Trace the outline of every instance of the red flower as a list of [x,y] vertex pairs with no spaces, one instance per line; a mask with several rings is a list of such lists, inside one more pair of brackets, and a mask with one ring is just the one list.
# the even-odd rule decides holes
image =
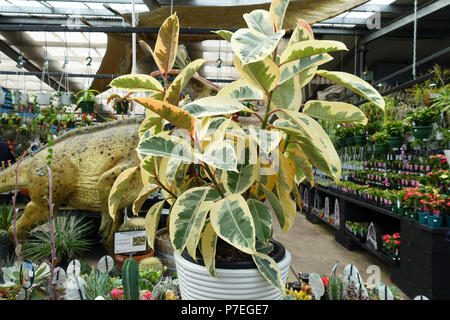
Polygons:
[[394,239],[399,239],[400,237],[400,233],[394,233],[393,236]]
[[401,241],[399,240],[394,240],[394,242],[396,245],[400,245],[401,243]]
[[327,287],[328,281],[328,277],[321,277],[321,279],[324,285],[324,287]]

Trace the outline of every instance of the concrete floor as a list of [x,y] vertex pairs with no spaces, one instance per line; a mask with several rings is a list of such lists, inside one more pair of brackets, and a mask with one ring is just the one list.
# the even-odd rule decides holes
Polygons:
[[[273,238],[283,244],[292,255],[291,268],[288,276],[291,281],[296,281],[296,277],[292,269],[297,273],[303,272],[329,276],[333,267],[338,260],[339,262],[338,268],[336,273],[339,277],[343,276],[344,267],[349,264],[356,266],[363,280],[366,281],[374,273],[366,273],[368,267],[374,265],[380,267],[380,281],[389,286],[393,285],[389,277],[390,267],[386,263],[380,260],[365,250],[350,251],[335,241],[333,230],[328,226],[321,224],[313,224],[306,220],[305,214],[297,213],[294,224],[288,232],[283,233],[278,223],[275,218],[273,225],[274,231]],[[402,291],[399,296],[403,299],[409,299]]]

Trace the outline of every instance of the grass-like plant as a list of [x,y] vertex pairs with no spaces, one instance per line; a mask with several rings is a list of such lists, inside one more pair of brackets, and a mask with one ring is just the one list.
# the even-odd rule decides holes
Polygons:
[[[92,230],[92,226],[89,221],[82,219],[74,214],[62,215],[55,218],[55,239],[56,257],[60,260],[65,258],[69,260],[78,257],[90,249],[94,242],[87,237]],[[23,254],[28,257],[33,261],[43,261],[51,258],[51,235],[49,229],[49,221],[47,223],[33,229],[30,233],[30,238],[23,243]]]
[[14,214],[13,207],[9,204],[2,204],[0,207],[0,229],[4,230],[8,230],[14,218]]

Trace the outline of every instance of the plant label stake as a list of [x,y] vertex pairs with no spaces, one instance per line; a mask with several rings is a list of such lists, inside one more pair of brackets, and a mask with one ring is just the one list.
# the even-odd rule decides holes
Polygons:
[[33,264],[28,260],[24,260],[20,267],[19,280],[21,284],[21,286],[25,291],[25,300],[27,300],[27,292],[32,286],[34,282],[35,272]]

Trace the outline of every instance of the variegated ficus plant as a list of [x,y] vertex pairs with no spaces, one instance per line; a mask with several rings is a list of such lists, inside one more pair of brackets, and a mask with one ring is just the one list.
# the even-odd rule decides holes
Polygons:
[[[146,108],[146,117],[140,127],[140,139],[137,150],[141,160],[141,166],[127,169],[117,179],[109,198],[110,212],[113,217],[121,196],[134,174],[140,172],[143,188],[132,209],[137,213],[145,199],[157,189],[161,189],[166,198],[151,207],[146,216],[146,229],[150,246],[154,246],[155,235],[164,202],[170,203],[169,224],[170,240],[175,250],[180,254],[186,249],[195,260],[197,247],[210,275],[216,278],[215,263],[216,246],[218,237],[238,250],[250,255],[263,276],[274,286],[283,291],[284,286],[278,266],[269,254],[273,247],[269,241],[272,236],[272,216],[276,217],[283,231],[288,231],[294,222],[297,206],[301,202],[297,185],[305,180],[313,184],[312,165],[338,181],[341,171],[340,160],[329,137],[316,119],[330,121],[367,123],[366,117],[357,107],[343,102],[309,101],[302,105],[302,88],[316,75],[327,78],[353,91],[384,109],[384,101],[378,92],[366,82],[349,73],[318,70],[319,66],[331,60],[329,52],[348,49],[341,41],[315,40],[312,30],[306,22],[300,19],[290,38],[286,49],[278,56],[277,46],[286,33],[281,27],[289,0],[274,0],[269,10],[256,10],[243,16],[249,28],[238,29],[235,33],[223,30],[215,32],[230,43],[234,54],[234,64],[242,78],[225,86],[216,95],[191,101],[187,98],[180,100],[180,94],[206,60],[200,59],[190,62],[169,85],[168,74],[174,64],[179,33],[179,23],[176,14],[167,18],[160,28],[154,50],[145,44],[141,43],[152,55],[159,69],[164,85],[149,75],[139,74],[124,75],[113,80],[109,86],[134,92],[151,92],[148,98],[140,97],[130,98]],[[259,124],[244,126],[232,115],[241,111],[252,112]],[[260,115],[241,104],[246,100],[260,100],[265,102],[265,111]]]

